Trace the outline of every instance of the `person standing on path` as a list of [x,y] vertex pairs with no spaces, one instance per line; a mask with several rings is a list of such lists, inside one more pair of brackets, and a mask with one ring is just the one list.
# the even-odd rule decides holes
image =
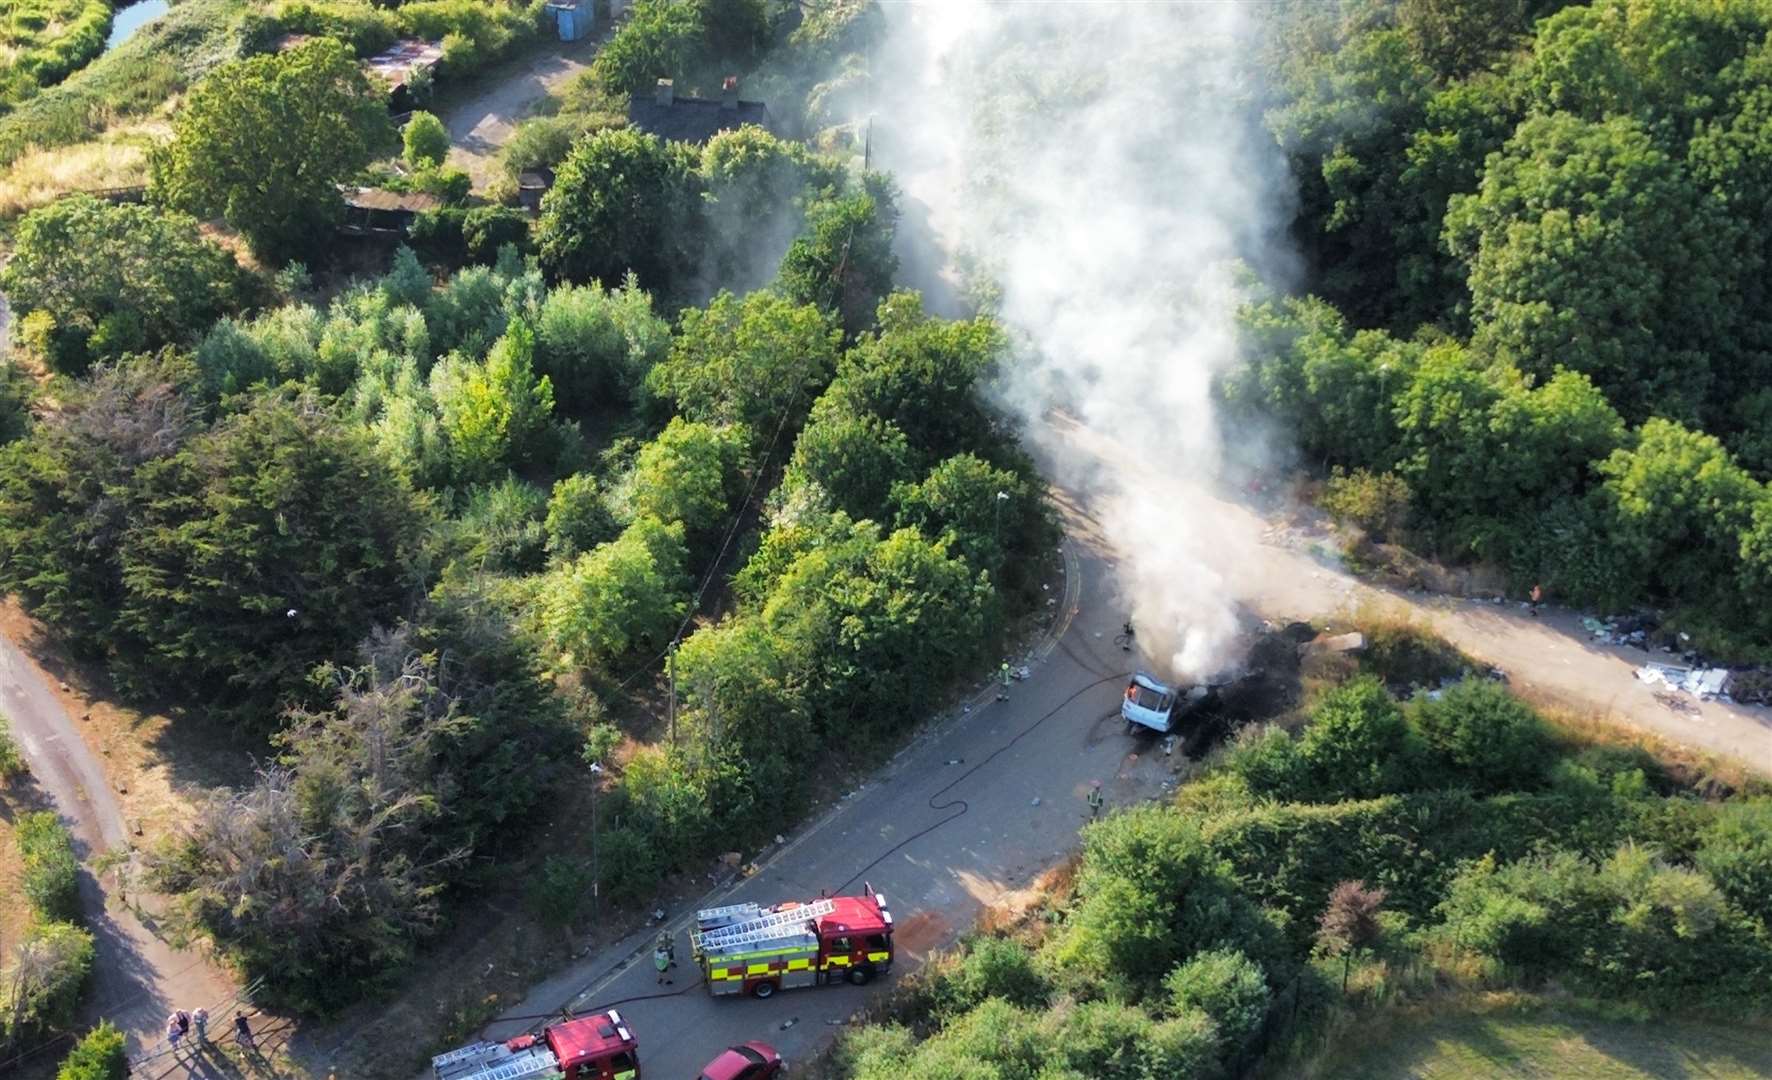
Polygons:
[[1539,609],[1542,598],[1542,591],[1540,585],[1535,583],[1530,593],[1530,612],[1533,617],[1539,617]]
[[177,1015],[175,1014],[169,1017],[167,1027],[167,1038],[173,1057],[177,1060],[180,1041],[184,1033],[179,1025]]
[[671,957],[668,948],[662,945],[655,945],[654,954],[654,960],[658,984],[670,984],[674,982],[668,973],[671,966]]
[[235,1039],[243,1053],[253,1053],[256,1049],[252,1030],[247,1015],[242,1011],[237,1011],[234,1020]]
[[192,1015],[197,1034],[197,1043],[202,1044],[207,1044],[207,1026],[209,1015],[206,1008],[200,1006]]
[[1011,676],[1011,669],[1006,659],[1000,666],[1001,688],[997,696],[997,701],[1007,701],[1009,697],[1009,691]]
[[1100,781],[1093,781],[1087,797],[1091,820],[1098,819],[1104,802]]

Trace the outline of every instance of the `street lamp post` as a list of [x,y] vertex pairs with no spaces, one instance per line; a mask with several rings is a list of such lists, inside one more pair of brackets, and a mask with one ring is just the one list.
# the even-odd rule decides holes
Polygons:
[[591,805],[592,827],[592,854],[594,918],[600,918],[600,876],[599,853],[599,827],[597,807],[597,799],[601,775],[604,770],[599,762],[592,762],[589,769],[592,774]]
[[1003,503],[1010,498],[1009,493],[1002,491],[997,491],[995,499],[995,512],[994,543],[998,550],[999,559],[1002,556],[1000,530],[1001,516]]

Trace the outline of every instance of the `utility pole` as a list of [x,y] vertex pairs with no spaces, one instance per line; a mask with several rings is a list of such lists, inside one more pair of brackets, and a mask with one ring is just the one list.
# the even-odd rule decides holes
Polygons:
[[864,173],[868,170],[871,158],[871,138],[872,114],[868,118],[864,134]]
[[1000,529],[1002,506],[1010,497],[1008,493],[1003,491],[997,491],[995,499],[995,515],[994,542],[1000,557],[1001,553],[1001,546]]
[[677,643],[674,639],[667,649],[667,667],[669,682],[668,722],[670,746],[675,749],[677,743],[676,734],[676,714],[677,700],[674,661]]
[[592,831],[592,857],[594,918],[600,919],[600,879],[599,846],[598,796],[603,769],[599,762],[594,762],[589,766],[592,774],[591,801]]

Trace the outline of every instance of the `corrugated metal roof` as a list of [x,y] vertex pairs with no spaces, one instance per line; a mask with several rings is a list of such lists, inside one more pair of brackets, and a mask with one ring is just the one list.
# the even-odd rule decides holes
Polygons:
[[444,205],[443,199],[435,195],[420,193],[402,193],[376,188],[357,188],[347,187],[340,190],[347,207],[370,210],[418,212],[437,209]]

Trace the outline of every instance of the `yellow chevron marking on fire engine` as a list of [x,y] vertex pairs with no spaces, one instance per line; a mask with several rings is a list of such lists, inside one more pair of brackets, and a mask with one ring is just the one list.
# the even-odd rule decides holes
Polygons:
[[812,966],[810,959],[801,958],[789,961],[787,971],[809,970]]
[[871,962],[883,962],[889,960],[891,954],[888,952],[870,952],[866,958]]
[[827,959],[827,967],[834,966],[847,966],[851,961],[849,956],[833,956]]
[[755,975],[768,973],[771,969],[771,965],[767,963],[751,964],[747,965],[746,972],[747,975]]

